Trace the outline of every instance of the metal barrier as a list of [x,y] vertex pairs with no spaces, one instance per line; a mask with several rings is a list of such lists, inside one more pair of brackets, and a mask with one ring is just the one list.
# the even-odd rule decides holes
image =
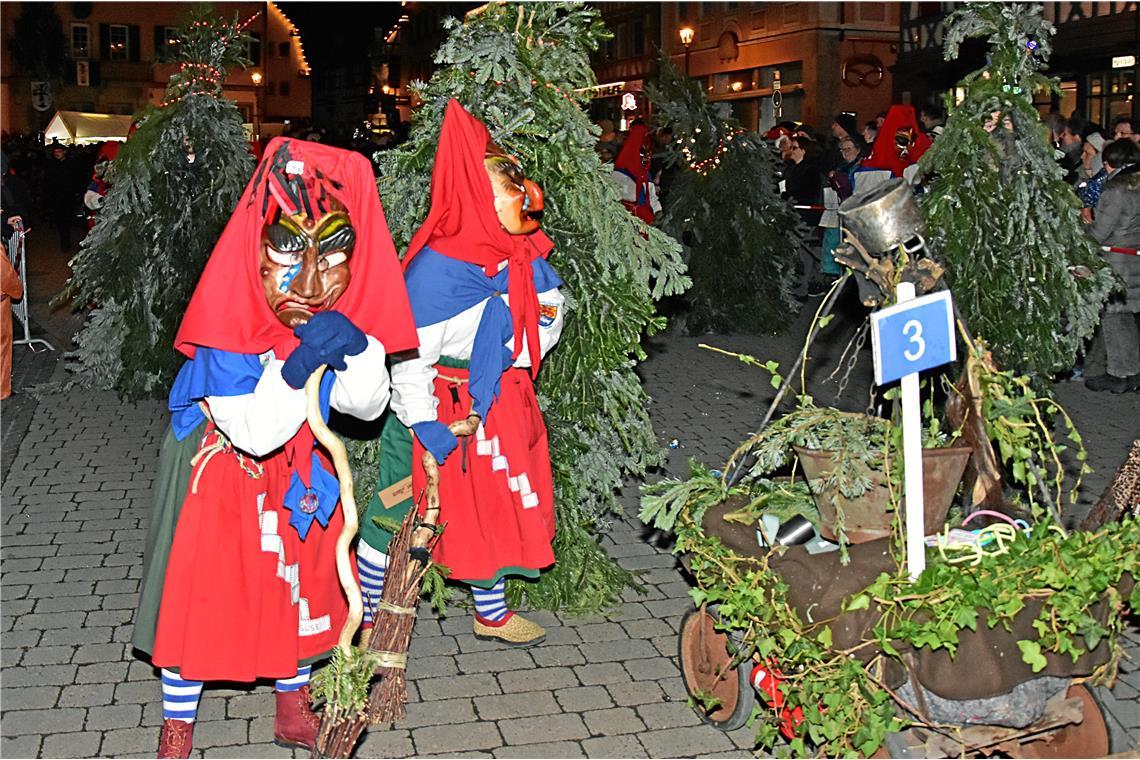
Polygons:
[[23,338],[14,340],[13,345],[28,345],[34,353],[36,344],[43,344],[47,350],[55,351],[54,346],[44,338],[31,338],[28,308],[29,297],[26,266],[26,237],[28,232],[20,221],[12,223],[13,231],[8,243],[8,252],[11,263],[17,272],[23,288],[23,297],[18,301],[13,300],[12,307],[13,312],[23,329]]

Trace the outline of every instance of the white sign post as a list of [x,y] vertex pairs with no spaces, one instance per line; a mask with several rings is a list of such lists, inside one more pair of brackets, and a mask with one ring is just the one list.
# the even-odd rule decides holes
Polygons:
[[949,291],[943,291],[916,298],[913,284],[901,281],[896,288],[896,305],[872,314],[871,322],[876,383],[880,385],[900,379],[903,423],[904,488],[907,567],[911,579],[917,579],[925,568],[924,488],[922,462],[922,429],[919,392],[919,372],[953,361],[957,357],[954,333],[953,307]]

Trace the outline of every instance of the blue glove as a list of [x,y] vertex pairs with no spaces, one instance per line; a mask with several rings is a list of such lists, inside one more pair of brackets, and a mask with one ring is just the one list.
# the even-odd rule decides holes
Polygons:
[[302,345],[308,345],[317,351],[323,360],[330,368],[340,371],[346,369],[345,357],[362,353],[367,347],[367,339],[364,332],[357,327],[342,313],[335,311],[323,311],[315,314],[305,323],[295,328],[294,334],[301,339]]
[[320,352],[312,346],[302,343],[296,347],[284,363],[281,374],[289,386],[295,389],[299,389],[303,387],[310,376],[317,368],[326,363],[322,358]]
[[413,423],[412,428],[416,436],[421,443],[435,458],[439,464],[443,464],[447,457],[458,445],[458,439],[450,430],[448,426],[436,420]]

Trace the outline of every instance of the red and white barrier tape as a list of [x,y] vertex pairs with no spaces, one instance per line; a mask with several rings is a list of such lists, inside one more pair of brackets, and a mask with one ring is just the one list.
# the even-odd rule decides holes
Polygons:
[[1101,251],[1127,255],[1140,256],[1140,250],[1132,248],[1113,246],[1101,246]]

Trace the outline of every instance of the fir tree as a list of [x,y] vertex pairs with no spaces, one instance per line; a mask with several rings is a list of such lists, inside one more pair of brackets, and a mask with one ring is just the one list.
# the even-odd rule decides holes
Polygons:
[[795,254],[801,235],[799,218],[777,192],[773,156],[758,134],[744,131],[727,116],[727,105],[710,104],[698,81],[685,76],[665,54],[661,56],[657,82],[646,89],[655,109],[655,122],[672,129],[675,140],[669,151],[669,163],[676,169],[658,226],[679,241],[689,232],[688,270],[694,284],[684,297],[688,307],[686,328],[691,332],[770,332],[787,323],[787,315],[799,309],[791,291],[796,267]]
[[248,64],[243,55],[249,38],[236,19],[229,23],[210,16],[208,6],[194,9],[180,31],[174,59],[182,64],[170,81],[162,103],[143,112],[141,122],[112,163],[108,180],[111,185],[97,222],[71,263],[73,274],[66,291],[77,308],[95,305],[88,321],[77,337],[77,350],[68,356],[75,381],[88,387],[112,387],[131,398],[165,393],[181,361],[172,343],[189,298],[210,253],[252,173],[253,163],[239,110],[221,95],[226,66]]
[[[521,160],[528,175],[545,189],[546,209],[542,226],[557,244],[549,259],[565,282],[569,310],[560,343],[545,360],[538,381],[539,398],[548,426],[555,483],[557,534],[554,545],[557,562],[537,583],[516,582],[511,592],[523,592],[533,606],[591,612],[610,604],[633,579],[600,548],[595,534],[609,512],[620,510],[616,492],[627,475],[640,475],[662,461],[647,411],[648,399],[634,371],[642,332],[662,329],[665,321],[654,312],[655,299],[680,292],[688,285],[677,244],[628,213],[620,203],[617,188],[593,150],[598,132],[581,107],[588,96],[577,91],[596,83],[587,56],[607,34],[596,11],[574,3],[492,3],[470,13],[464,22],[448,19],[449,36],[435,56],[439,68],[428,84],[416,83],[416,93],[422,100],[408,144],[382,156],[381,194],[396,245],[402,250],[427,213],[433,159],[447,101],[453,97],[487,126],[494,141]],[[358,463],[358,467],[375,470],[375,462]]]
[[[1084,234],[1078,216],[1079,202],[1063,176],[1031,98],[1038,89],[1056,90],[1058,84],[1040,73],[1051,51],[1052,26],[1041,17],[1040,7],[991,2],[966,4],[951,15],[944,43],[946,60],[955,59],[964,40],[985,36],[991,46],[989,64],[961,81],[966,97],[957,107],[947,98],[949,117],[943,133],[920,160],[924,173],[935,176],[928,193],[921,197],[928,243],[947,262],[947,273],[957,303],[972,331],[988,341],[1001,366],[1046,380],[1054,373],[1072,366],[1083,341],[1092,333],[1112,281],[1094,242]],[[1083,267],[1094,272],[1089,278],[1076,278],[1071,271]]]

